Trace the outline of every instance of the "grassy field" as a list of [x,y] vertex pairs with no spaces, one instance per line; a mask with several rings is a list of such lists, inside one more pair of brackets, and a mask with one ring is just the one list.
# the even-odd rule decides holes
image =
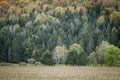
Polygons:
[[76,66],[73,67],[69,66],[30,66],[32,67],[28,66],[0,66],[0,80],[120,80],[120,67],[86,67],[78,66],[80,67]]

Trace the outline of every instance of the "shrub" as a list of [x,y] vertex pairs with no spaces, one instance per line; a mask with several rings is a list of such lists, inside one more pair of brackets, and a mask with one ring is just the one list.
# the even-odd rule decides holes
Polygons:
[[11,63],[2,62],[1,61],[0,66],[13,66],[13,64]]
[[27,63],[23,62],[21,62],[20,61],[19,66],[27,66]]
[[42,65],[41,62],[35,62],[35,66],[39,66],[40,65],[41,66]]

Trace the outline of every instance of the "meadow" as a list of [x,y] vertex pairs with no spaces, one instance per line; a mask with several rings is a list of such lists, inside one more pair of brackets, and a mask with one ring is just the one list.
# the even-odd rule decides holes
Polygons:
[[90,67],[84,66],[0,66],[0,80],[120,80],[120,67],[92,67],[88,66]]

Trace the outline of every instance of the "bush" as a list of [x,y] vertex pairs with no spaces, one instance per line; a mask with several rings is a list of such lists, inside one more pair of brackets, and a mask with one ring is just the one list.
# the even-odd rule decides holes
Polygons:
[[41,62],[35,62],[35,66],[41,66],[42,65]]
[[30,64],[31,64],[35,63],[35,59],[33,58],[31,58],[26,61]]
[[11,63],[2,62],[1,61],[0,66],[13,66],[13,64]]
[[27,66],[27,63],[23,62],[21,62],[20,61],[19,66]]

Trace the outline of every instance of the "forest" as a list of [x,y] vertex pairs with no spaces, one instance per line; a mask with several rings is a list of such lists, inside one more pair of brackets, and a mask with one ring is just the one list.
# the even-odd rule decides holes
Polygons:
[[12,63],[16,63],[25,62],[32,63],[39,62],[46,65],[64,64],[67,65],[93,65],[116,66],[120,66],[120,0],[0,0],[0,62]]

